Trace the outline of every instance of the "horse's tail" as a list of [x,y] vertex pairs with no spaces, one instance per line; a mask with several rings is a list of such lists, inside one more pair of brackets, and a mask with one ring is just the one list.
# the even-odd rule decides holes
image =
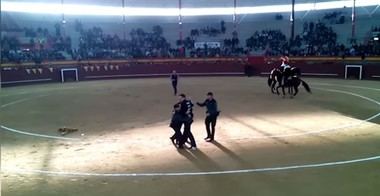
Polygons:
[[310,88],[308,84],[304,81],[301,79],[300,79],[303,86],[307,92],[312,93]]

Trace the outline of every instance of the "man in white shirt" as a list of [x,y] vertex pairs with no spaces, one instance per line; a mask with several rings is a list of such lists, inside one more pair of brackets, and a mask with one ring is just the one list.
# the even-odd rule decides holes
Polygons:
[[280,69],[283,73],[286,68],[291,68],[289,64],[289,58],[286,56],[282,57],[281,56],[282,63],[280,67],[282,69]]
[[289,77],[289,71],[291,70],[289,70],[286,72],[285,73],[286,69],[290,69],[292,67],[289,64],[289,58],[287,56],[283,56],[282,58],[281,56],[282,63],[280,67],[280,71],[281,71],[283,76],[282,79],[281,84],[286,85],[287,82]]

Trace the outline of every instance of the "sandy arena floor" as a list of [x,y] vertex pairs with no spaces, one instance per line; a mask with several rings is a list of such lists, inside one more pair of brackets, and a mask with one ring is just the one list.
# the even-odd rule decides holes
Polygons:
[[[217,125],[216,143],[209,143],[202,141],[206,134],[203,122],[204,108],[195,107],[195,122],[192,127],[199,151],[176,150],[168,138],[173,132],[168,126],[172,106],[178,99],[173,95],[168,79],[133,79],[38,85],[7,88],[1,90],[1,151],[2,191],[3,195],[150,195],[374,195],[380,195],[380,83],[375,81],[352,81],[306,78],[314,94],[307,94],[304,88],[294,100],[271,94],[264,78],[226,77],[181,78],[178,89],[189,96],[194,101],[204,101],[207,91],[213,91],[222,112]],[[57,129],[63,126],[77,128],[81,131],[65,136],[66,140],[58,134]],[[373,160],[339,165],[339,161],[363,159],[374,156]],[[29,136],[13,131],[29,132],[37,135]],[[312,166],[305,168],[292,168],[288,166]],[[321,163],[334,163],[331,165],[311,165]],[[279,172],[272,168],[283,168]],[[43,138],[48,135],[57,138]]]

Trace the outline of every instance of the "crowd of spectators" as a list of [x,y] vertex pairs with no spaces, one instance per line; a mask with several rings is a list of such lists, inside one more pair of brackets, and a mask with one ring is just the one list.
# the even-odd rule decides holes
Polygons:
[[131,39],[120,38],[117,34],[113,35],[105,34],[101,28],[97,27],[87,30],[81,32],[79,47],[78,51],[73,51],[73,59],[81,60],[84,59],[117,59],[130,58],[153,57],[168,57],[170,53],[170,45],[163,36],[163,32],[161,26],[154,26],[151,32],[146,32],[142,29],[133,29],[130,33]]
[[321,22],[314,23],[310,22],[311,23],[305,23],[303,32],[301,35],[297,35],[290,45],[289,54],[296,56],[340,56],[344,57],[349,56],[362,56],[360,57],[379,55],[380,53],[379,51],[380,43],[375,41],[371,39],[365,40],[365,42],[357,45],[356,40],[351,40],[351,46],[346,46],[337,42],[337,35],[332,28]]
[[[222,57],[248,55],[250,54],[269,55],[269,56],[286,54],[296,56],[361,56],[380,55],[380,44],[378,39],[370,39],[364,42],[366,44],[356,44],[354,41],[351,46],[345,46],[337,42],[337,35],[331,27],[322,22],[311,23],[304,23],[302,33],[297,35],[291,40],[285,36],[281,30],[267,30],[257,31],[245,41],[245,45],[241,43],[237,32],[233,32],[231,38],[227,38],[221,41],[220,46],[216,47],[194,47],[198,35],[204,32],[195,29],[191,30],[190,35],[182,40],[178,40],[175,47],[170,45],[163,35],[163,28],[157,25],[153,27],[151,31],[147,32],[142,29],[133,29],[129,34],[129,39],[121,38],[117,35],[112,35],[104,33],[102,29],[98,27],[94,27],[89,29],[78,28],[79,36],[79,47],[75,50],[72,49],[72,41],[70,37],[64,35],[59,25],[55,25],[55,32],[51,33],[46,29],[36,28],[38,29],[26,28],[19,30],[19,36],[29,39],[27,42],[21,41],[14,36],[3,36],[1,40],[2,47],[1,52],[1,63],[14,62],[19,63],[32,61],[38,63],[44,60],[73,60],[110,59],[153,58],[157,57],[162,58],[185,57]],[[380,31],[380,27],[374,27],[370,30],[374,35]],[[226,31],[224,22],[222,22],[219,32],[223,33]]]
[[290,46],[290,53],[294,55],[305,56],[338,56],[336,48],[338,46],[337,41],[337,35],[334,31],[331,26],[329,27],[324,23],[320,22],[314,23],[313,22],[307,23],[305,21],[302,34],[296,36],[293,41],[289,44]]
[[261,32],[257,31],[249,38],[246,41],[246,47],[247,47],[252,51],[258,51],[265,52],[266,55],[277,55],[282,54],[285,48],[286,48],[287,42],[286,36],[279,30],[262,30]]
[[203,47],[201,48],[195,48],[191,50],[190,51],[189,57],[195,58],[214,57],[225,57],[240,56],[243,54],[247,54],[245,49],[241,47],[231,48],[233,47]]
[[380,31],[380,26],[374,26],[376,27],[372,27],[371,31],[374,32],[375,32],[379,33]]
[[[230,38],[226,38],[217,45],[214,45],[210,46],[206,43],[200,46],[196,46],[196,40],[197,36],[193,36],[192,31],[193,33],[193,29],[190,34],[192,36],[188,37],[186,37],[183,41],[179,40],[177,41],[177,45],[185,50],[184,54],[189,57],[195,58],[214,57],[224,57],[239,56],[243,54],[246,54],[246,50],[243,49],[245,48],[240,47],[240,41],[238,37],[238,33],[236,31],[232,32],[232,37]],[[222,28],[224,25],[222,20],[222,22]]]
[[341,12],[333,11],[335,12],[330,12],[325,14],[323,18],[323,20],[324,20],[330,24],[344,24],[346,20],[345,14]]
[[219,29],[214,27],[207,26],[203,28],[199,29],[192,29],[190,32],[191,37],[197,37],[201,35],[206,35],[210,37],[216,37],[221,34],[225,34],[227,29],[226,26],[225,21],[221,21],[220,23],[220,27]]
[[[339,56],[343,57],[350,56],[362,56],[360,57],[379,55],[380,53],[380,41],[373,39],[366,40],[364,44],[356,44],[354,40],[350,46],[346,46],[337,42],[337,35],[332,28],[321,22],[315,23],[311,22],[309,23],[304,23],[303,30],[301,34],[295,36],[293,40],[288,40],[284,34],[279,30],[264,30],[260,32],[256,31],[251,37],[246,40],[246,45],[251,52],[263,55],[267,55],[271,56],[276,55],[281,55],[285,54],[295,56]],[[374,27],[371,31],[377,32],[380,28]]]
[[63,36],[60,31],[56,31],[55,34],[50,33],[47,29],[43,29],[39,28],[35,29],[29,28],[14,30],[21,37],[28,38],[21,41],[14,36],[3,36],[1,40],[1,63],[14,62],[18,63],[27,62],[41,62],[44,60],[62,60],[66,59],[64,54],[71,52],[71,38],[67,36]]

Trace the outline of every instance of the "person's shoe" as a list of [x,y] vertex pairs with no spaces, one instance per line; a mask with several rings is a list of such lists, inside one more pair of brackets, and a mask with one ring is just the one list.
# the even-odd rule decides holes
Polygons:
[[175,144],[176,146],[175,138],[174,137],[170,137],[170,139],[174,146]]
[[210,138],[209,138],[205,141],[207,142],[211,142],[215,140],[211,138]]
[[210,139],[210,137],[208,136],[205,138],[203,139],[206,140]]
[[197,150],[197,148],[193,146],[191,147],[188,148],[188,149],[193,151]]

